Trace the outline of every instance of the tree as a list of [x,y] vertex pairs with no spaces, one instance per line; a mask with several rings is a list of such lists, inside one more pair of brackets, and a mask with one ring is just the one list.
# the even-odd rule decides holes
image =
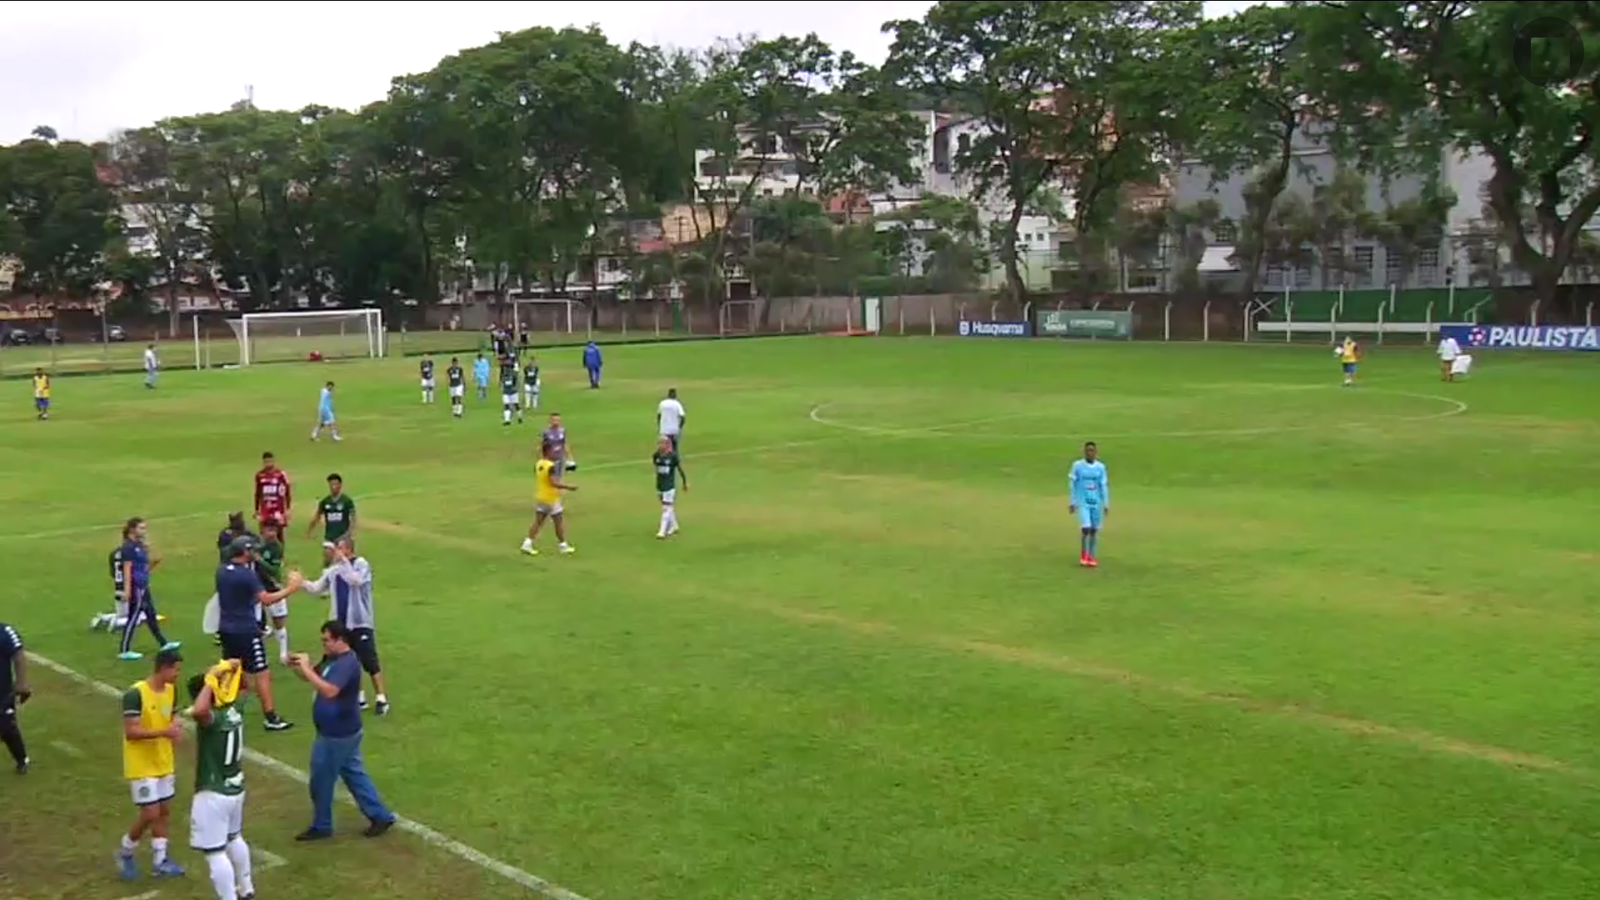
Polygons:
[[1068,183],[1074,199],[1071,219],[1081,241],[1113,218],[1118,186],[1147,178],[1156,170],[1156,148],[1172,128],[1170,94],[1163,94],[1162,31],[1188,28],[1200,19],[1200,4],[1180,2],[1090,2],[1072,3],[942,0],[919,21],[903,20],[885,25],[896,34],[887,68],[907,87],[951,98],[981,126],[956,159],[956,168],[971,181],[976,200],[996,199],[1005,209],[999,250],[1011,294],[1020,302],[1026,293],[1018,252],[1018,227],[1030,202],[1044,189]]
[[1388,206],[1374,223],[1374,235],[1381,239],[1387,252],[1396,255],[1401,273],[1399,287],[1405,286],[1422,252],[1429,249],[1437,250],[1445,238],[1450,210],[1454,208],[1457,198],[1449,188],[1430,182],[1422,193],[1415,197]]
[[1304,229],[1316,250],[1316,262],[1320,269],[1323,288],[1344,284],[1351,269],[1352,257],[1350,247],[1353,241],[1378,237],[1378,219],[1367,207],[1367,180],[1356,172],[1341,166],[1335,171],[1331,180],[1314,186],[1310,203],[1305,209],[1306,218]]
[[1205,22],[1182,39],[1177,68],[1189,76],[1194,107],[1203,113],[1193,119],[1181,151],[1184,157],[1205,167],[1215,184],[1237,174],[1246,176],[1245,208],[1233,259],[1243,272],[1243,295],[1252,297],[1263,265],[1266,243],[1262,238],[1293,171],[1295,146],[1306,137],[1307,126],[1316,126],[1308,93],[1309,76],[1301,9],[1281,6],[1253,6],[1233,15]]
[[[168,133],[154,126],[122,133],[111,147],[111,161],[122,206],[136,227],[145,234],[144,255],[150,257],[149,273],[165,283],[170,335],[179,332],[179,290],[184,283],[209,276],[206,237],[200,218],[199,193],[189,184],[174,177],[172,144]],[[150,286],[130,284],[141,295]],[[124,268],[131,275],[138,273],[141,267]]]
[[[1579,246],[1582,231],[1600,209],[1600,143],[1600,71],[1592,51],[1600,37],[1600,9],[1586,2],[1470,3],[1437,0],[1387,3],[1296,3],[1307,11],[1307,43],[1319,56],[1316,91],[1343,106],[1350,133],[1343,138],[1350,150],[1374,165],[1436,171],[1446,152],[1481,152],[1492,163],[1488,197],[1514,264],[1529,275],[1541,300],[1553,303],[1561,277]],[[1568,21],[1591,52],[1575,70],[1563,40],[1516,40],[1519,28],[1541,16]],[[1540,77],[1537,84],[1519,71],[1518,54],[1527,54],[1524,70]],[[1519,214],[1526,203],[1536,215],[1531,228]]]
[[11,255],[20,263],[19,286],[37,296],[61,293],[87,297],[107,275],[107,256],[123,234],[113,194],[100,180],[93,148],[78,142],[54,142],[38,136],[0,150],[0,202]]

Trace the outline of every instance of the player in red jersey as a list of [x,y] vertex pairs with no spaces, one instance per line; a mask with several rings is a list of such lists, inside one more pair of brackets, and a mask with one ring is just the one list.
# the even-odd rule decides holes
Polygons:
[[262,467],[255,475],[254,499],[257,521],[262,525],[270,523],[278,525],[280,534],[287,534],[292,499],[290,482],[285,472],[277,467],[274,456],[270,451],[262,454]]

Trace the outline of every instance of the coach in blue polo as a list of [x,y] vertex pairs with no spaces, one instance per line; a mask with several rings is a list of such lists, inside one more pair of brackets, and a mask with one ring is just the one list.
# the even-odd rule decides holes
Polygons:
[[309,784],[314,816],[311,826],[296,837],[302,842],[329,838],[333,832],[333,794],[335,782],[342,780],[369,823],[364,836],[377,837],[388,831],[396,822],[396,815],[385,806],[362,760],[361,747],[363,735],[359,696],[363,674],[362,666],[349,644],[349,634],[344,624],[334,619],[324,624],[320,632],[325,656],[314,666],[307,654],[295,654],[290,658],[299,675],[316,689],[313,712],[316,733],[311,754]]

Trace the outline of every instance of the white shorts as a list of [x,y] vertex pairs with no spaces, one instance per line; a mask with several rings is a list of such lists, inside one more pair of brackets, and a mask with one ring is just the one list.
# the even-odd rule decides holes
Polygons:
[[502,403],[506,406],[514,406],[518,404],[519,400],[518,395],[514,393],[502,395]]
[[141,807],[169,801],[175,797],[175,774],[169,774],[161,777],[129,779],[131,795],[134,804]]
[[211,791],[201,791],[193,795],[190,818],[190,843],[192,848],[203,853],[219,852],[234,838],[242,833],[245,794],[227,795]]
[[267,609],[269,616],[275,618],[287,618],[289,614],[289,609],[287,599],[272,603]]
[[435,389],[435,381],[432,379],[421,379],[421,385],[422,389],[431,391]]
[[537,386],[532,387],[525,387],[524,392],[525,396],[531,399],[539,396],[540,390]]
[[666,491],[659,492],[660,502],[664,505],[673,505],[675,501],[675,489]]
[[558,501],[552,504],[535,503],[535,512],[553,516],[563,514],[563,508],[561,502]]
[[464,385],[454,385],[449,388],[450,397],[455,398],[461,398],[464,394]]

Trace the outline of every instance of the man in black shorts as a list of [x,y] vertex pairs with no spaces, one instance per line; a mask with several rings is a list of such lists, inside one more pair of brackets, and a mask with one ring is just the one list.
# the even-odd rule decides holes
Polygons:
[[240,659],[251,684],[262,705],[267,731],[284,731],[293,726],[276,713],[271,691],[267,657],[260,627],[260,610],[289,596],[302,586],[303,578],[296,569],[288,573],[284,587],[275,591],[268,591],[257,574],[256,565],[258,546],[256,538],[245,536],[234,540],[226,550],[227,560],[216,572],[215,584],[218,600],[219,622],[218,630],[224,659]]
[[[333,619],[347,628],[350,649],[371,679],[375,693],[375,714],[388,715],[390,708],[375,640],[371,565],[354,548],[353,541],[347,533],[334,542],[324,542],[325,569],[317,580],[303,584],[308,593],[331,596]],[[364,691],[359,694],[359,705],[365,709],[366,699]]]
[[16,714],[17,708],[31,697],[31,690],[27,682],[26,661],[22,638],[12,626],[0,622],[0,738],[12,756],[19,774],[27,774],[29,762]]

